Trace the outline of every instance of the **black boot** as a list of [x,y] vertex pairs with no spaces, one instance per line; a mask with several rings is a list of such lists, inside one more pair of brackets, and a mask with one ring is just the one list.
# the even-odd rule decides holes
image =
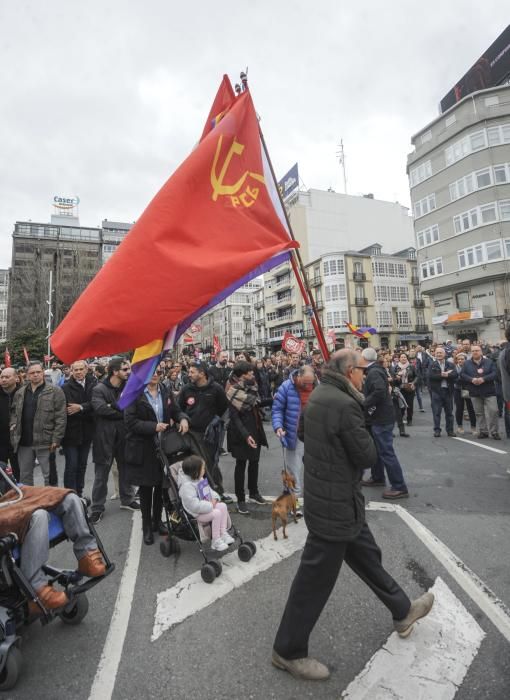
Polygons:
[[168,535],[168,530],[166,525],[162,521],[162,487],[160,485],[154,487],[152,505],[152,531],[157,532],[161,535]]
[[403,437],[410,437],[410,435],[409,434],[405,432],[405,428],[403,427],[401,427],[400,430],[400,436]]
[[154,539],[152,529],[150,522],[143,522],[143,535],[144,543],[147,545],[151,545],[154,543]]

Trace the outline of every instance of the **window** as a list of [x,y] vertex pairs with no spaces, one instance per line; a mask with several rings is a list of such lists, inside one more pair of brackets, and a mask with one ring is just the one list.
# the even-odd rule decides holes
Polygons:
[[364,310],[358,310],[357,313],[357,325],[360,326],[366,326],[367,324],[367,312]]
[[376,325],[380,328],[392,328],[393,323],[392,320],[392,312],[388,310],[382,310],[380,311],[376,311]]
[[493,169],[494,173],[494,180],[496,184],[506,183],[510,181],[510,166],[507,162],[507,164],[496,165]]
[[444,271],[443,267],[442,258],[435,258],[437,259],[428,260],[420,264],[420,268],[421,274],[422,279],[426,279],[440,275],[442,275]]
[[348,319],[348,314],[347,309],[328,311],[326,315],[327,323],[328,328],[344,328],[345,323]]
[[496,207],[495,202],[490,204],[486,205],[480,207],[480,211],[482,223],[491,223],[497,220]]
[[411,325],[411,316],[410,312],[406,310],[407,311],[397,311],[396,316],[397,326],[402,327],[407,327]]
[[492,184],[492,174],[490,168],[486,168],[475,173],[476,180],[478,189],[488,186]]
[[435,193],[433,193],[418,201],[414,205],[414,213],[416,219],[427,214],[432,210],[436,209],[436,204]]
[[434,225],[416,233],[417,241],[418,248],[422,248],[432,244],[439,241],[439,230],[438,225]]
[[[344,260],[341,258],[337,258],[335,259],[326,260],[323,262],[324,276],[340,275],[344,275]],[[318,271],[317,274],[318,277]]]
[[428,160],[418,166],[410,171],[410,183],[411,187],[412,187],[431,177],[432,173],[431,161]]
[[497,146],[506,143],[510,143],[510,124],[504,124],[473,132],[465,136],[445,149],[445,161],[447,166],[450,165],[471,153],[487,147]]
[[447,128],[456,122],[456,116],[457,115],[453,114],[451,115],[445,119],[445,127]]
[[372,261],[372,271],[374,276],[383,277],[389,277],[406,278],[407,276],[405,263],[395,263],[387,261]]
[[355,261],[353,266],[353,270],[355,274],[362,274],[363,272],[363,267],[361,262],[357,261]]
[[499,212],[500,220],[510,220],[510,200],[499,201]]
[[344,300],[346,299],[346,288],[345,284],[329,284],[325,286],[325,301],[328,302],[337,301],[341,299]]
[[428,130],[428,131],[421,135],[421,143],[423,144],[431,140],[432,138],[432,134],[431,130]]
[[487,128],[487,134],[489,146],[493,146],[500,145],[506,143],[510,143],[510,124],[506,124],[502,125]]
[[375,302],[409,302],[409,291],[407,286],[395,286],[375,285],[374,290]]
[[[502,241],[499,239],[486,242],[458,251],[458,255],[459,269],[475,266],[488,262],[492,262],[497,260],[501,260],[504,256]],[[508,241],[505,241],[505,249],[507,258],[510,252],[508,245]]]
[[499,97],[500,96],[496,95],[494,96],[486,97],[484,101],[486,107],[494,106],[499,104]]
[[495,222],[499,220],[510,220],[510,200],[501,200],[503,201],[489,203],[455,216],[453,219],[455,233],[459,234],[477,227]]

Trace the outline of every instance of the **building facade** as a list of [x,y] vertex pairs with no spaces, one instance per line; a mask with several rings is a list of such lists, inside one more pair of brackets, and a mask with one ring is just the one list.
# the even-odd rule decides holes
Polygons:
[[7,332],[8,338],[20,330],[35,328],[46,329],[48,320],[48,303],[50,288],[50,270],[52,274],[52,328],[58,325],[81,293],[108,259],[130,229],[132,224],[104,221],[101,228],[80,227],[76,217],[52,217],[52,223],[16,222],[13,233],[12,256],[9,284],[10,292],[7,319]]
[[9,270],[5,269],[0,269],[0,343],[5,342],[7,338],[7,325],[8,309],[9,287]]
[[473,93],[460,101],[417,133],[412,139],[414,150],[408,157],[407,171],[409,176],[421,289],[431,300],[433,336],[436,341],[466,337],[491,343],[501,341],[510,313],[510,86],[500,86]]
[[[325,331],[334,331],[338,345],[353,344],[353,338],[345,323],[376,328],[377,333],[371,337],[370,344],[374,346],[394,347],[403,343],[412,344],[427,342],[430,332],[431,316],[429,303],[422,297],[419,289],[415,249],[411,247],[391,255],[383,253],[382,246],[376,243],[358,251],[348,251],[326,254],[307,265],[307,274],[321,322]],[[304,334],[308,341],[314,337],[314,331],[308,318],[306,318]]]

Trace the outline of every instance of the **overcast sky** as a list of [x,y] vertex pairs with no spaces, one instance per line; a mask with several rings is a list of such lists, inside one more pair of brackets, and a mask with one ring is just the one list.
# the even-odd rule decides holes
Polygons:
[[334,0],[328,1],[174,2],[167,0],[16,1],[0,0],[1,75],[0,80],[0,268],[10,264],[12,231],[15,220],[50,221],[53,195],[80,195],[80,224],[98,226],[103,219],[135,221],[151,198],[196,143],[223,73],[237,81],[240,70],[248,66],[251,90],[278,177],[283,175],[297,160],[305,187],[343,190],[341,171],[336,156],[338,142],[344,140],[349,194],[372,193],[378,198],[410,204],[405,167],[411,136],[437,115],[438,101],[509,23],[508,1],[430,0],[426,3],[413,0]]

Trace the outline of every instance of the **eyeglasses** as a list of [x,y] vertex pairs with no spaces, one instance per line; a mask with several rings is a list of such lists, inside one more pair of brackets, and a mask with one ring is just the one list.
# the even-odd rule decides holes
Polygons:
[[354,364],[353,369],[359,369],[363,371],[365,373],[368,368],[365,366],[355,365]]

